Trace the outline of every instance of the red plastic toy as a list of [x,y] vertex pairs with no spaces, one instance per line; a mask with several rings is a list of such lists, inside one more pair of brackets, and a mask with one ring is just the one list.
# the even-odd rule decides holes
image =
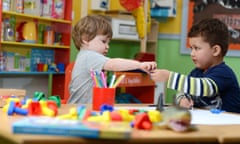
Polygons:
[[142,5],[143,1],[144,0],[119,0],[121,5],[127,10],[130,11],[132,11]]
[[28,108],[29,112],[29,115],[38,115],[36,116],[42,115],[42,112],[40,103],[37,101],[36,102],[32,102],[30,103]]
[[152,123],[149,118],[147,114],[148,113],[141,113],[137,115],[136,115],[134,124],[134,128],[147,130],[151,130],[152,128]]

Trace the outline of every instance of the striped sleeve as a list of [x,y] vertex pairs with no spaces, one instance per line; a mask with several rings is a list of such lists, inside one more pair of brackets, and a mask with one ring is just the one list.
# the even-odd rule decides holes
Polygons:
[[216,84],[212,79],[208,78],[196,78],[188,76],[173,72],[171,72],[169,78],[167,85],[167,88],[174,89],[191,95],[198,96],[215,96],[218,92],[218,88]]

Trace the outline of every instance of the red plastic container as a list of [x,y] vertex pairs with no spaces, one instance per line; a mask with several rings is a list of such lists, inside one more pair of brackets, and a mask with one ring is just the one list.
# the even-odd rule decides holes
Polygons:
[[114,106],[115,100],[115,88],[104,88],[94,87],[93,90],[93,98],[92,109],[96,111],[99,111],[102,105],[104,104],[112,106]]

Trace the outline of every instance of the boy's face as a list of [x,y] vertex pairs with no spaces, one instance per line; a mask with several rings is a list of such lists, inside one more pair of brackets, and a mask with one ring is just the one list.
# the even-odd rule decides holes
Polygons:
[[206,70],[211,67],[215,65],[216,63],[214,47],[213,49],[210,45],[210,44],[204,41],[203,41],[202,37],[198,36],[200,37],[193,37],[189,38],[189,40],[191,51],[191,57],[193,62],[197,68],[204,70]]
[[108,52],[110,39],[107,36],[103,35],[97,35],[97,36],[90,41],[89,41],[87,45],[86,45],[89,50],[93,50],[101,54],[106,55],[107,55]]

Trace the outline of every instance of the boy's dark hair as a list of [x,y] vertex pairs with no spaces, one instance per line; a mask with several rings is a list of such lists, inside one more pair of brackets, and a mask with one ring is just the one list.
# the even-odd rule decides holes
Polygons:
[[88,41],[92,40],[96,35],[100,34],[105,35],[109,38],[111,39],[112,37],[112,29],[111,25],[105,16],[99,15],[89,15],[82,18],[82,19],[77,22],[72,31],[72,37],[75,45],[78,50],[80,49],[83,43],[83,40]]
[[193,25],[190,30],[188,34],[188,37],[196,37],[200,36],[202,37],[204,41],[209,43],[211,47],[215,45],[219,45],[221,48],[221,52],[222,56],[225,56],[228,50],[229,40],[229,34],[228,27],[223,22],[218,19],[214,18],[207,18],[200,21],[200,22]]

